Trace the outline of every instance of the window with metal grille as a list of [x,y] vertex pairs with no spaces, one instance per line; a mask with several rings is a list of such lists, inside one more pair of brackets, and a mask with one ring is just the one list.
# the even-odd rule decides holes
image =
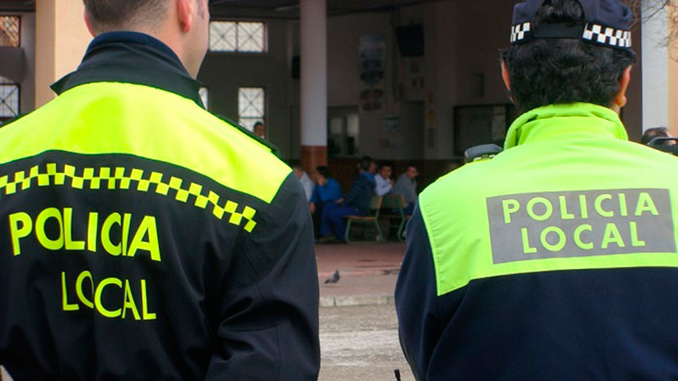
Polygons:
[[244,22],[222,21],[212,21],[210,24],[210,33],[209,50],[213,52],[233,52],[256,53],[262,53],[266,51],[266,28],[264,23],[260,22]]
[[252,131],[256,122],[265,122],[265,88],[260,88],[248,87],[246,88],[239,88],[239,121],[240,125]]
[[18,16],[4,16],[0,15],[0,46],[9,47],[20,47],[20,34],[21,18]]
[[20,105],[20,89],[19,84],[4,77],[0,76],[0,123],[19,115]]

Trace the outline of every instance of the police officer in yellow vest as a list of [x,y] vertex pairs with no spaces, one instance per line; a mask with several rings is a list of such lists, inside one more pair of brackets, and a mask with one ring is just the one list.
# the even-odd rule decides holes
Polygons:
[[310,216],[303,190],[289,168],[281,162],[263,142],[203,110],[195,78],[207,47],[209,15],[207,0],[85,0],[87,24],[94,37],[79,68],[53,86],[59,96],[51,103],[0,129],[0,361],[15,379],[137,379],[316,380],[319,364],[317,275]]
[[567,380],[678,379],[678,254],[676,246],[678,206],[678,159],[630,141],[618,114],[626,102],[625,94],[630,78],[630,67],[634,62],[629,27],[632,12],[618,0],[528,0],[515,5],[510,47],[503,54],[502,73],[513,100],[523,113],[509,129],[504,150],[492,159],[470,163],[438,180],[420,195],[418,206],[407,229],[408,248],[396,288],[396,303],[402,348],[418,380]]

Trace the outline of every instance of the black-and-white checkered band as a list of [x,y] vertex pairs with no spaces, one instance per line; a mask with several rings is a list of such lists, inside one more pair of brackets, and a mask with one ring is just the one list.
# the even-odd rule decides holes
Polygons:
[[528,35],[531,30],[531,22],[524,22],[526,23],[519,24],[512,26],[511,31],[511,38],[510,42],[513,43],[521,41],[526,39]]
[[[607,46],[621,48],[631,48],[632,44],[631,33],[630,31],[607,27],[599,24],[587,23],[583,31],[582,39],[588,41]],[[512,26],[511,31],[511,43],[521,42],[528,39],[532,32],[532,27],[530,21]]]
[[632,44],[630,31],[607,27],[597,24],[592,24],[590,23],[586,25],[583,35],[583,39],[604,45],[623,48],[630,48]]

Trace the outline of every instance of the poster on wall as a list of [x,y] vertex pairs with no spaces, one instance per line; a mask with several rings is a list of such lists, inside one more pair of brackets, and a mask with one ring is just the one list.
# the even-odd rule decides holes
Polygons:
[[423,59],[417,57],[412,58],[403,59],[405,68],[404,73],[405,79],[403,85],[404,85],[405,97],[408,101],[421,101],[425,100],[426,94],[425,80],[423,66]]
[[399,127],[400,122],[400,118],[397,116],[386,116],[385,115],[384,120],[383,128],[385,132],[392,133],[397,131]]
[[359,38],[360,78],[364,88],[360,91],[359,108],[361,112],[375,112],[382,111],[384,107],[384,85],[386,40],[384,35],[366,35]]

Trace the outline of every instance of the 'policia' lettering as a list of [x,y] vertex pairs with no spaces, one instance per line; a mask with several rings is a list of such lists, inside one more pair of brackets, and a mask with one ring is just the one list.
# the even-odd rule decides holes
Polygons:
[[562,257],[573,257],[637,253],[675,253],[676,247],[669,191],[664,189],[628,189],[620,190],[534,193],[500,196],[487,199],[493,258],[495,264],[526,260]]
[[[139,252],[146,252],[153,261],[161,261],[156,220],[154,216],[144,216],[140,224],[134,230],[131,223],[132,215],[128,213],[112,213],[107,216],[101,216],[96,212],[89,212],[86,232],[82,232],[79,237],[75,237],[73,226],[73,208],[58,209],[53,207],[42,210],[34,219],[28,213],[22,212],[10,214],[9,219],[9,224],[14,256],[21,255],[21,242],[33,234],[39,245],[48,250],[68,250],[81,251],[86,249],[92,252],[97,252],[99,241],[105,253],[114,256],[134,257]],[[50,225],[57,228],[49,229]],[[117,234],[112,235],[113,229]]]

